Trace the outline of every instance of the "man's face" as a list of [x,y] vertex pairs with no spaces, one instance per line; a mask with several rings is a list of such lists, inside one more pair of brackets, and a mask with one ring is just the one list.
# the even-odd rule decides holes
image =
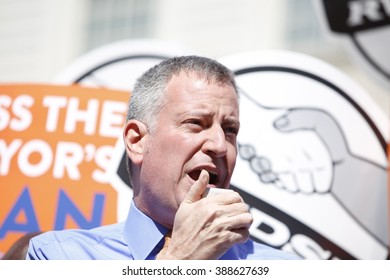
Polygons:
[[148,134],[140,174],[140,194],[135,200],[139,208],[158,222],[168,227],[172,226],[175,213],[191,187],[198,178],[201,170],[205,169],[210,175],[209,187],[228,188],[236,160],[237,153],[236,140],[239,127],[239,107],[236,92],[231,84],[223,84],[209,83],[194,75],[182,73],[172,78],[167,87],[167,103],[157,117],[157,125],[155,131]]

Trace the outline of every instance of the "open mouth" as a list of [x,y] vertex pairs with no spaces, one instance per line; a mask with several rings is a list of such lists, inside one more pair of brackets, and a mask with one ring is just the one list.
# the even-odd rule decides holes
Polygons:
[[[217,174],[212,171],[205,170],[209,173],[209,184],[213,185],[217,185],[219,181],[218,174]],[[202,170],[194,170],[189,173],[189,176],[195,181],[197,181],[199,178],[200,174]]]

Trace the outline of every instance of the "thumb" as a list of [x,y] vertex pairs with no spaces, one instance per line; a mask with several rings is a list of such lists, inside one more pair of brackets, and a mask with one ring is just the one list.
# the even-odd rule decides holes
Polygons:
[[299,108],[295,109],[291,109],[287,111],[287,113],[276,119],[274,123],[274,127],[279,130],[285,132],[290,132],[298,130],[314,130],[316,122],[315,123],[316,112],[315,110]]
[[190,204],[199,200],[202,198],[202,194],[205,190],[209,181],[209,174],[206,170],[202,170],[197,181],[192,185],[183,202],[183,203],[187,203]]
[[333,160],[334,161],[339,161],[348,155],[348,150],[347,143],[342,130],[336,119],[331,116],[328,112],[318,109],[296,108],[294,109],[290,109],[286,114],[282,116],[274,122],[275,128],[283,132],[289,132],[301,130],[311,130],[317,134],[323,141],[326,146],[327,146]]

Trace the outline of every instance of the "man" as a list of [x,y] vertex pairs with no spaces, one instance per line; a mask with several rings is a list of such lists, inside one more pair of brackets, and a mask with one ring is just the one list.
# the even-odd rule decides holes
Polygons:
[[[201,196],[207,188],[228,189],[238,153],[236,140],[240,125],[237,89],[232,72],[214,60],[195,56],[168,59],[150,69],[137,80],[130,102],[127,119],[124,129],[124,140],[127,154],[130,177],[134,195],[127,220],[121,223],[88,230],[68,230],[46,233],[32,239],[26,259],[288,259],[297,258],[288,253],[255,243],[248,239],[252,218],[247,206],[238,193],[232,191],[205,197]],[[170,237],[170,241],[162,251],[166,235]]]

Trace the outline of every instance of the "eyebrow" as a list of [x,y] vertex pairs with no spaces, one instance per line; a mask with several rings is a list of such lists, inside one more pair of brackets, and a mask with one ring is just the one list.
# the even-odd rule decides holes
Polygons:
[[205,110],[199,110],[199,109],[195,111],[191,111],[187,112],[189,111],[183,113],[184,116],[203,117],[213,117],[213,113],[209,111]]
[[237,127],[238,128],[240,128],[240,121],[234,117],[229,117],[225,119],[224,119],[223,123],[224,125],[228,124],[229,125],[233,125]]
[[[188,111],[182,113],[181,115],[184,116],[203,117],[212,117],[214,116],[213,112],[212,112],[205,110],[195,110],[197,111],[192,111],[188,112]],[[222,121],[225,123],[231,123],[240,126],[240,121],[234,116],[228,116]]]

